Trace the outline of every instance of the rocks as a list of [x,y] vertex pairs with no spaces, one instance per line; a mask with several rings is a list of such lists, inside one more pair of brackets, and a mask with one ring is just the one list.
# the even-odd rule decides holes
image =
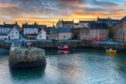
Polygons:
[[31,47],[29,48],[23,48],[19,47],[15,46],[17,47],[11,47],[10,51],[9,62],[10,68],[26,68],[41,67],[45,67],[46,63],[45,55],[45,51],[43,49]]

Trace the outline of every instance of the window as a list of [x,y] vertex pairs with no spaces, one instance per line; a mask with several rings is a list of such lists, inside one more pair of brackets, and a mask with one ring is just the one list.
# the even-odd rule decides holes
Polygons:
[[87,36],[87,33],[86,34]]

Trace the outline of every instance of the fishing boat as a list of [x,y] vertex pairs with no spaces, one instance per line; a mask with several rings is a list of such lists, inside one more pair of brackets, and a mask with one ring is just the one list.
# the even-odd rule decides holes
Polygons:
[[109,48],[111,49],[107,49],[106,52],[107,53],[112,53],[116,54],[117,52],[117,50],[116,50]]
[[68,51],[69,49],[68,45],[63,45],[65,46],[58,46],[58,50],[61,50]]

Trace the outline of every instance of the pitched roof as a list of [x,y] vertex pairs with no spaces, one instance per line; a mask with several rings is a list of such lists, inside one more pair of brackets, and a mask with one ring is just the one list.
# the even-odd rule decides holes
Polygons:
[[67,33],[71,32],[71,29],[69,28],[58,28],[58,32],[61,33]]
[[41,26],[36,24],[25,24],[21,27],[26,28],[41,28]]
[[126,16],[125,16],[120,20],[126,20]]
[[54,28],[50,29],[50,34],[63,33],[70,33],[71,31],[71,29],[69,28]]
[[94,23],[96,21],[79,21],[79,23]]
[[100,18],[96,21],[99,21],[105,23],[110,22],[110,19],[106,18],[108,19],[104,18]]
[[62,21],[62,23],[67,24],[73,24],[75,22],[71,21]]
[[0,35],[7,35],[16,25],[17,27],[16,27],[18,30],[19,31],[18,27],[19,27],[18,25],[14,24],[0,24],[0,28],[11,28],[8,30],[9,31],[3,32],[1,30]]
[[89,26],[90,29],[107,29],[108,28],[107,24],[103,23],[90,23]]
[[13,28],[15,25],[16,24],[0,24],[0,28]]

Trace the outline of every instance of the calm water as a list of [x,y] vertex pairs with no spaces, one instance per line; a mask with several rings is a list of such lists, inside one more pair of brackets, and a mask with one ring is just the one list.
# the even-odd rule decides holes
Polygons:
[[70,52],[67,54],[60,52],[52,51],[46,52],[47,65],[45,69],[45,70],[38,69],[36,70],[15,71],[10,71],[8,67],[8,55],[6,54],[0,54],[0,84],[126,84],[126,55],[124,54],[119,54],[115,56],[106,54],[102,51],[88,50],[83,50],[79,51],[79,50],[75,52]]

